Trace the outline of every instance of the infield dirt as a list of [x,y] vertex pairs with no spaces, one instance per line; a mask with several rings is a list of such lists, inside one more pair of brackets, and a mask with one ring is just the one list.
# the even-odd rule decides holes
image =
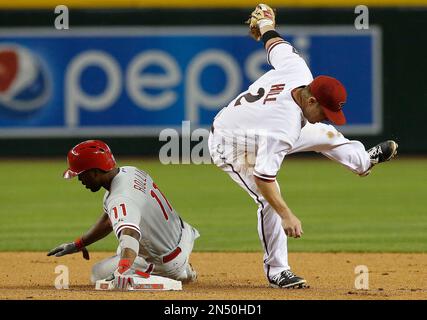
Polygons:
[[[48,257],[42,252],[0,252],[0,299],[13,299],[17,300],[38,299],[72,300],[79,299],[99,299],[186,300],[209,300],[240,299],[244,300],[329,299],[407,299],[414,300],[427,299],[427,253],[418,254],[340,253],[290,253],[290,261],[293,272],[307,279],[310,288],[285,290],[269,288],[262,269],[262,253],[193,253],[190,261],[199,274],[197,283],[183,285],[183,291],[175,292],[115,292],[95,291],[89,280],[91,268],[94,263],[111,255],[113,253],[99,252],[91,253],[91,261],[83,260],[80,254],[57,258]],[[55,269],[59,265],[68,266],[70,283],[68,290],[57,290],[54,285],[56,276]],[[369,290],[356,290],[355,285],[356,276],[355,268],[361,264],[368,268]]]

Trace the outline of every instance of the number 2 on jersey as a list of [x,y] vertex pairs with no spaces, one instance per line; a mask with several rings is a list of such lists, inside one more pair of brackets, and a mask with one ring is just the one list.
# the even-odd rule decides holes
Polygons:
[[[150,191],[150,194],[158,203],[161,209],[166,220],[170,219],[165,209],[165,207],[160,198],[160,196],[161,196],[169,209],[169,213],[171,213],[173,209],[172,208],[169,202],[164,195],[159,189],[155,183],[153,183],[153,188],[155,188]],[[161,195],[159,196],[158,192]]]
[[263,88],[259,88],[256,95],[252,95],[251,93],[247,93],[243,95],[240,96],[236,101],[234,105],[234,106],[238,106],[242,104],[241,100],[244,98],[248,103],[252,103],[257,101],[263,97],[265,93],[265,89]]

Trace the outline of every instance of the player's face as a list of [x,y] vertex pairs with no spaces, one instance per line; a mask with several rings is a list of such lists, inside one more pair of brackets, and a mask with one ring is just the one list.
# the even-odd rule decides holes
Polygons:
[[327,119],[322,107],[321,106],[316,100],[317,99],[310,97],[307,101],[306,107],[305,108],[303,112],[305,117],[310,123],[314,123],[323,121]]
[[84,172],[78,175],[78,179],[86,188],[92,190],[90,191],[95,192],[99,191],[102,186],[101,181],[101,176],[98,171],[99,170],[93,169],[85,171]]

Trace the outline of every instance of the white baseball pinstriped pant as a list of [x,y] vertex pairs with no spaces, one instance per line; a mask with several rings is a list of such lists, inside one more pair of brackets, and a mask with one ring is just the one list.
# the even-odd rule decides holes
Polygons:
[[[195,239],[199,238],[199,232],[186,222],[183,222],[184,226],[181,239],[178,245],[182,251],[176,258],[166,263],[155,263],[161,261],[161,257],[145,260],[142,256],[137,256],[131,268],[132,270],[136,270],[185,282],[192,279],[192,269],[189,265],[189,257],[192,251]],[[120,259],[120,246],[117,249],[116,255],[105,259],[95,264],[92,269],[91,282],[94,283],[98,280],[106,279],[108,277],[116,270]]]
[[[258,205],[258,232],[264,251],[264,270],[268,279],[281,272],[290,269],[288,262],[287,247],[287,238],[282,226],[280,217],[277,213],[263,197],[258,190],[252,173],[253,167],[241,164],[245,162],[236,161],[236,157],[243,156],[238,154],[230,147],[224,148],[224,139],[216,132],[210,134],[209,139],[209,150],[214,163],[224,171],[238,184],[245,189]],[[307,123],[302,129],[300,137],[292,149],[288,154],[299,152],[313,151],[321,153],[327,157],[340,163],[353,172],[359,174],[365,173],[370,167],[370,158],[362,143],[358,141],[351,141],[346,138],[331,125],[320,123],[313,124]]]

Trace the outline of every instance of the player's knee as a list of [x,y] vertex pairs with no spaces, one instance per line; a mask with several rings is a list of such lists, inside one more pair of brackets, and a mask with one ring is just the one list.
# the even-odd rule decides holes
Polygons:
[[97,280],[102,280],[107,278],[113,273],[115,269],[114,267],[106,268],[106,266],[101,263],[98,263],[92,267],[92,270],[90,279],[92,284],[95,284]]
[[354,148],[359,151],[355,153],[357,154],[356,168],[356,173],[363,176],[365,175],[365,173],[369,171],[371,167],[371,163],[369,155],[365,150],[365,148],[363,144],[359,141],[352,140],[352,144],[356,147]]
[[92,269],[90,279],[91,283],[93,284],[97,283],[95,282],[102,279],[100,275],[100,269],[99,262],[92,267]]
[[187,264],[185,269],[177,276],[176,275],[175,280],[181,281],[184,283],[191,283],[196,281],[197,279],[197,272],[192,268],[191,264]]
[[92,268],[91,277],[91,282],[94,283],[98,280],[106,279],[108,277],[114,272],[117,267],[118,262],[119,258],[113,257],[115,258],[110,258],[99,262],[95,264]]

